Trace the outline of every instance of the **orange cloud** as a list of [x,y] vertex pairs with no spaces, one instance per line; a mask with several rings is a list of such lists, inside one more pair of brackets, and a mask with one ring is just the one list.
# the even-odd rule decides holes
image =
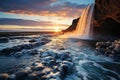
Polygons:
[[[9,13],[22,14],[33,15],[48,16],[52,16],[67,17],[79,17],[83,8],[87,6],[85,5],[80,5],[73,3],[68,2],[64,2],[59,4],[56,3],[55,5],[55,2],[57,2],[57,0],[37,0],[33,1],[35,0],[29,0],[31,1],[27,2],[24,0],[17,0],[13,2],[12,2],[9,0],[5,1],[7,0],[2,0],[4,1],[0,1],[0,11]],[[52,5],[53,3],[54,3],[54,5]]]
[[36,13],[31,11],[17,10],[11,10],[10,12],[6,12],[9,13],[22,14],[33,15],[46,16],[52,16],[65,17],[79,17],[82,11],[82,9],[77,9],[67,8],[63,8],[63,9],[53,12],[51,12],[47,10],[43,11],[45,10],[41,11],[40,11]]

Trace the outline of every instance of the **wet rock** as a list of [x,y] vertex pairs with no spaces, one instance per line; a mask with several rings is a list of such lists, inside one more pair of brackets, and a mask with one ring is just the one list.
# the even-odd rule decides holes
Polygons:
[[56,61],[54,60],[50,60],[49,65],[49,66],[53,67],[51,66],[56,65]]
[[61,80],[60,75],[61,77],[60,72],[55,72],[57,73],[50,72],[46,77],[48,78],[45,80]]
[[63,52],[58,54],[60,59],[64,60],[68,60],[66,59],[70,58],[70,52]]
[[28,72],[26,71],[20,71],[15,73],[16,77],[16,80],[25,80],[28,75]]
[[44,41],[46,42],[50,39],[46,38],[42,38],[41,41]]
[[[19,52],[25,49],[32,49],[40,46],[49,42],[49,41],[45,42],[38,42],[29,44],[25,44],[14,46],[10,48],[7,48],[0,50],[0,55],[10,55],[12,53],[13,54],[17,52]],[[35,51],[34,51],[33,54],[37,52]]]
[[59,70],[62,71],[62,74],[66,75],[70,73],[71,73],[71,70],[72,72],[74,67],[72,62],[67,61],[63,61],[60,65],[60,66]]
[[56,63],[61,63],[62,61],[62,59],[56,59]]
[[117,59],[119,55],[120,57],[120,40],[116,40],[112,42],[109,41],[105,42],[97,42],[96,45],[96,50],[101,53],[107,56],[115,58],[117,57]]
[[42,77],[46,75],[44,72],[43,72],[38,71],[33,73],[37,74],[35,75],[41,79],[44,79]]
[[31,70],[34,71],[41,71],[45,68],[43,66],[39,66],[37,67],[32,67]]
[[61,48],[58,49],[60,50],[65,50],[65,48],[63,47]]
[[44,52],[42,55],[41,53],[41,57],[45,57],[49,56],[56,57],[56,53],[52,51],[48,51]]
[[42,63],[43,62],[45,62],[49,63],[51,61],[49,60],[54,60],[54,58],[50,56],[45,57],[41,58]]
[[42,63],[36,62],[31,65],[34,66],[44,67]]
[[31,67],[25,67],[26,72],[27,71],[31,71]]
[[28,53],[28,54],[33,55],[39,54],[38,53],[38,51],[33,49],[34,50],[30,50]]
[[16,80],[16,76],[17,75],[13,74],[9,76],[8,80]]
[[51,71],[52,73],[52,69],[48,67],[45,67],[43,70],[43,71],[47,76]]
[[32,43],[35,42],[37,41],[35,39],[32,39],[28,41]]
[[103,48],[105,48],[111,45],[112,43],[108,41],[106,42],[97,42],[96,45],[96,49]]
[[1,39],[0,37],[0,43],[5,43],[9,42],[9,39],[7,38],[2,37]]
[[54,73],[59,71],[59,66],[53,66],[53,71]]
[[7,73],[2,73],[4,74],[0,74],[0,80],[7,80],[9,76]]
[[22,56],[24,54],[22,52],[18,52],[14,54],[15,58],[16,56],[17,58]]
[[120,39],[119,41],[115,41],[115,45],[114,50],[118,52],[120,52]]
[[38,74],[32,73],[31,75],[30,73],[26,79],[27,80],[40,80],[38,76],[36,75]]

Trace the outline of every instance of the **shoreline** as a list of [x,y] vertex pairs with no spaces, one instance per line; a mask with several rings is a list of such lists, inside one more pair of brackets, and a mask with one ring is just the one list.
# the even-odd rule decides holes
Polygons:
[[29,35],[33,35],[46,34],[54,34],[56,32],[0,32],[0,37],[4,37],[15,36],[20,36]]

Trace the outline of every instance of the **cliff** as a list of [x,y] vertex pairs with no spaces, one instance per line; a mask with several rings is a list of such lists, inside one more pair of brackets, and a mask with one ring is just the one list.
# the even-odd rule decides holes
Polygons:
[[[102,34],[109,35],[118,36],[120,37],[119,33],[120,35],[120,0],[95,0],[94,14],[93,18],[94,17],[93,21],[94,31],[93,29],[95,35],[96,34],[100,34],[104,35]],[[78,23],[75,23],[79,21],[74,21],[76,22],[73,21],[72,25],[67,29],[64,31],[70,31],[75,29],[76,27],[76,25],[74,25]],[[76,20],[78,20],[77,18]]]
[[94,15],[94,19],[98,22],[96,23],[100,24],[105,20],[108,18],[110,18],[114,20],[116,22],[120,23],[120,0],[95,0],[95,4]]
[[74,19],[71,26],[69,27],[65,30],[63,31],[66,32],[75,30],[78,22],[79,18],[75,19]]

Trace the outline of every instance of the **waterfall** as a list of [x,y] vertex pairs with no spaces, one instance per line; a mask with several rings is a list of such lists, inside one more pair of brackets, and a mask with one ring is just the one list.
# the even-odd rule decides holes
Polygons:
[[74,32],[75,33],[81,37],[90,37],[90,35],[92,32],[92,24],[91,26],[93,13],[94,8],[94,4],[90,4],[92,5],[87,5],[89,6],[84,9],[82,14],[77,24],[76,29]]
[[91,36],[90,36],[92,33],[92,28],[93,30],[92,25],[92,21],[94,6],[94,4],[90,4],[92,5],[88,5],[83,11],[83,13],[82,13],[80,18],[77,24],[76,29],[72,32],[68,32],[65,36],[71,37],[74,38],[86,39],[90,39]]

